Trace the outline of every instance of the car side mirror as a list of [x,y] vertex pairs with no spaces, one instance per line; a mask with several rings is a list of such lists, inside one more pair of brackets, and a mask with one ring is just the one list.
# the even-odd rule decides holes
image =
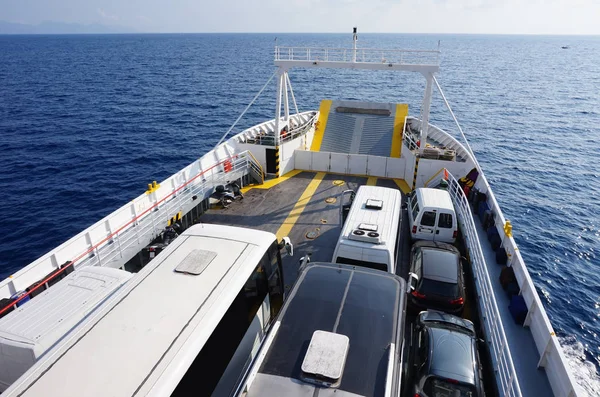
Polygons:
[[408,291],[406,292],[410,293],[416,289],[418,282],[419,278],[418,277],[415,273],[410,272],[408,276]]
[[311,262],[310,255],[311,254],[307,254],[299,259],[299,262],[300,266],[303,266]]
[[280,249],[285,248],[286,251],[289,256],[293,256],[293,245],[290,238],[288,237],[283,237],[282,241],[278,244],[279,248]]

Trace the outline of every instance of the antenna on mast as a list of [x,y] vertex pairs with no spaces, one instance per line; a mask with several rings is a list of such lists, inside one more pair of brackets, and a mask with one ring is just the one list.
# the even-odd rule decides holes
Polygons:
[[356,62],[357,42],[357,27],[353,27],[353,62]]

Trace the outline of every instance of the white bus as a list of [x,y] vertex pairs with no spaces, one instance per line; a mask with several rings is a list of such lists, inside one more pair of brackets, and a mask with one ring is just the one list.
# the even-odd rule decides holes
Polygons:
[[401,208],[402,201],[401,193],[396,189],[374,186],[360,186],[353,200],[332,258],[332,262],[368,267],[393,273],[396,269],[395,260],[400,230]]
[[321,396],[356,397],[360,396],[381,397],[400,396],[403,362],[403,346],[405,325],[406,285],[403,279],[395,275],[362,267],[325,263],[311,263],[301,269],[298,279],[289,295],[284,306],[253,364],[236,392],[235,397],[276,397],[283,396],[308,397]]
[[89,319],[13,384],[2,396],[42,396],[46,397],[93,396],[187,396],[229,395],[251,362],[274,318],[282,307],[284,288],[279,247],[274,234],[255,230],[218,225],[200,224],[191,227],[175,240],[132,279]]

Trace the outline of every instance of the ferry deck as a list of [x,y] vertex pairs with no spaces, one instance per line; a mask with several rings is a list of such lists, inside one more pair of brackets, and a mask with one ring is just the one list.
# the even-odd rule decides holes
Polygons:
[[[326,262],[331,260],[341,229],[339,196],[347,189],[357,190],[360,185],[374,185],[402,190],[404,201],[409,190],[404,181],[391,179],[294,170],[287,174],[257,186],[244,188],[244,199],[236,201],[226,208],[215,205],[198,219],[203,223],[213,223],[259,229],[275,233],[279,239],[289,236],[294,245],[294,256],[283,256],[284,280],[288,290],[297,278],[301,257],[308,254],[312,261]],[[508,309],[509,299],[498,280],[501,267],[496,265],[495,253],[487,239],[480,221],[476,216],[475,221],[501,315],[515,367],[519,376],[521,392],[525,396],[552,395],[552,390],[543,369],[536,369],[539,359],[530,331],[514,322]],[[406,209],[403,208],[399,243],[396,253],[397,274],[406,280],[408,273],[411,241]],[[476,304],[471,287],[465,307],[464,317],[478,323]],[[493,374],[484,350],[482,356],[487,376],[486,391],[487,395],[494,395]],[[410,320],[404,335],[410,335]],[[469,270],[465,269],[468,280],[472,281]]]

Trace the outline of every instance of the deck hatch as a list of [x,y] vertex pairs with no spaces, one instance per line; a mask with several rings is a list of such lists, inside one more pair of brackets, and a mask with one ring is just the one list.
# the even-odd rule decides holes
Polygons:
[[369,209],[381,210],[383,206],[383,200],[373,199],[367,199],[365,205],[366,208]]
[[305,357],[302,364],[301,368],[303,372],[309,379],[306,380],[330,384],[338,382],[342,375],[346,360],[349,348],[349,340],[348,336],[320,330],[316,330],[313,334]]
[[200,249],[195,249],[190,252],[179,264],[175,269],[176,272],[194,275],[200,275],[206,268],[214,259],[217,255],[217,253],[213,251],[204,250]]

